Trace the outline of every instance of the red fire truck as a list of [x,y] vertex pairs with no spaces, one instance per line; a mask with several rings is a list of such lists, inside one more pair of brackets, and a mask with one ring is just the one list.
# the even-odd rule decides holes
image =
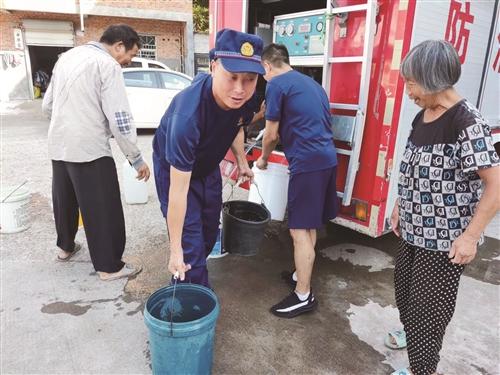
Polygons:
[[[342,203],[341,214],[334,222],[374,237],[380,236],[389,230],[389,219],[397,194],[397,170],[413,118],[420,109],[405,96],[403,79],[399,75],[400,62],[411,47],[427,39],[445,39],[455,45],[462,63],[462,76],[457,86],[458,91],[479,108],[491,125],[497,149],[500,144],[499,98],[500,76],[500,36],[498,0],[475,1],[453,0],[434,1],[398,0],[361,1],[355,0],[297,0],[210,0],[210,41],[213,48],[215,33],[224,27],[260,35],[266,44],[272,42],[281,43],[287,46],[293,67],[321,83],[329,97],[332,114],[332,127],[339,158],[337,190]],[[270,161],[285,162],[284,154],[275,151]],[[261,153],[255,148],[248,157],[254,161]]]

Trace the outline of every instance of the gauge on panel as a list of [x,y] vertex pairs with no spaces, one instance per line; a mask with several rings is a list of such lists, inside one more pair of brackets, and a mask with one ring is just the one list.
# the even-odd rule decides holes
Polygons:
[[319,33],[320,32],[322,31],[324,26],[323,21],[322,23],[321,21],[317,23],[316,25],[316,29]]
[[288,36],[292,36],[294,32],[294,25],[292,24],[288,24],[286,27],[286,33]]
[[285,34],[285,26],[284,24],[280,24],[278,28],[278,33],[280,36],[284,36]]

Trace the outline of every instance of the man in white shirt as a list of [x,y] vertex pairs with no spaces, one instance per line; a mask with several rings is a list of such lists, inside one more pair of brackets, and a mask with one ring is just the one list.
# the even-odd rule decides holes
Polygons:
[[58,246],[60,250],[56,260],[67,261],[81,248],[80,244],[75,244],[75,237],[78,227],[78,209],[81,211],[91,259],[100,279],[106,281],[134,275],[141,271],[139,267],[122,262],[126,239],[124,218],[116,169],[108,138],[114,137],[119,147],[138,174],[137,179],[148,181],[150,172],[136,144],[137,137],[125,89],[121,66],[129,64],[140,48],[139,37],[133,29],[126,25],[112,25],[103,34],[99,43],[93,42],[73,48],[62,55],[56,65],[42,105],[43,111],[51,117],[48,137],[49,153],[53,171],[52,194]]

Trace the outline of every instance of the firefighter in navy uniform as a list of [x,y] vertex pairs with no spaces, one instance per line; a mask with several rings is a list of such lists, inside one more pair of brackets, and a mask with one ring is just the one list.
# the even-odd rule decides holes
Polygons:
[[254,94],[259,74],[264,74],[260,59],[263,43],[260,37],[227,29],[218,32],[215,45],[214,59],[211,63],[211,74],[199,75],[190,86],[175,97],[162,119],[153,141],[153,158],[156,186],[162,212],[167,221],[170,244],[169,271],[174,274],[178,271],[181,281],[209,286],[206,258],[212,249],[216,239],[222,201],[222,182],[219,165],[230,147],[235,155],[240,176],[247,179],[253,177],[244,153],[244,126],[251,122],[254,113],[253,108],[247,104]]
[[336,191],[336,181],[337,159],[330,122],[330,111],[328,98],[322,87],[312,79],[292,69],[289,63],[289,56],[285,45],[272,44],[263,49],[262,60],[266,73],[263,78],[267,80],[266,94],[265,129],[262,154],[256,164],[259,169],[266,169],[270,154],[280,140],[289,164],[290,178],[288,189],[288,224],[294,244],[294,255],[296,271],[286,277],[288,283],[294,285],[294,291],[271,308],[271,312],[280,317],[290,318],[315,309],[318,303],[311,289],[311,279],[315,255],[314,248],[316,241],[316,230],[330,220],[336,217],[339,207]]

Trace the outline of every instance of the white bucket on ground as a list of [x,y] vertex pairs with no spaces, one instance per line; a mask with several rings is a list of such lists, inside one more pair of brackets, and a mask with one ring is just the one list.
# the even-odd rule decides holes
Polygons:
[[122,177],[123,177],[122,181],[123,189],[125,200],[127,204],[143,204],[147,203],[148,199],[148,188],[146,183],[142,180],[137,180],[137,171],[131,166],[127,160],[123,164]]
[[287,203],[289,175],[288,167],[285,165],[274,163],[268,163],[268,166],[266,170],[258,169],[255,165],[252,169],[254,175],[254,179],[257,185],[252,184],[249,192],[248,201],[256,203],[264,203],[267,209],[270,211],[272,220],[282,221],[285,215]]
[[[30,225],[29,208],[31,195],[28,189],[22,186],[13,193],[2,203],[0,203],[0,233],[14,233],[26,230]],[[1,188],[0,201],[1,202],[17,187],[12,187]]]

